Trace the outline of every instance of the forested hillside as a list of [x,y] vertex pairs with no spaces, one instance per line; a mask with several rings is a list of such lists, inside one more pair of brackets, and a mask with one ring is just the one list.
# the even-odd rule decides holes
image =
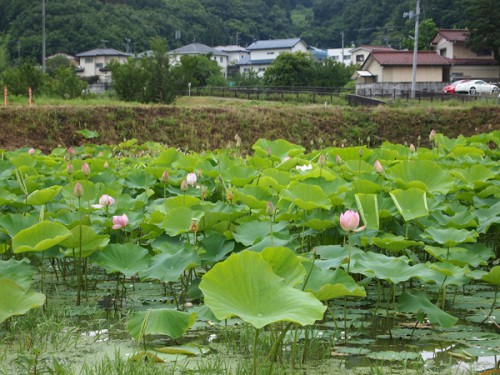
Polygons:
[[[98,47],[112,47],[123,51],[140,52],[148,48],[151,37],[160,36],[167,39],[170,49],[195,41],[212,46],[237,43],[244,46],[258,39],[284,38],[300,36],[310,44],[322,48],[332,48],[341,46],[341,34],[343,33],[346,46],[370,43],[405,48],[414,29],[414,20],[403,17],[403,13],[415,9],[416,0],[46,0],[46,56],[58,52],[73,54]],[[41,60],[41,0],[0,0],[0,69],[21,59]],[[422,20],[429,19],[429,25],[446,28],[468,26],[467,7],[472,3],[483,2],[496,3],[500,9],[500,0],[422,0]]]

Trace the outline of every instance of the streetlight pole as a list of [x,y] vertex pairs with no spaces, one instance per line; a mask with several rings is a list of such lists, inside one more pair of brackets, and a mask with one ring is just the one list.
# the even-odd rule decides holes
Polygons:
[[415,19],[415,28],[414,49],[413,53],[412,72],[411,94],[411,98],[414,99],[415,98],[416,84],[417,58],[418,54],[418,46],[419,26],[420,4],[420,0],[417,0]]
[[45,0],[42,0],[42,72],[45,73],[46,71],[46,43],[45,24],[45,17],[46,19],[45,12]]

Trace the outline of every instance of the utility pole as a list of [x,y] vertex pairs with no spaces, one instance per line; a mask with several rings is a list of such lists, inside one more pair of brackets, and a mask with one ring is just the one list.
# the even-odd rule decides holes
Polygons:
[[341,49],[342,47],[341,54],[341,63],[344,64],[344,33],[345,32],[341,31]]
[[414,99],[415,98],[416,84],[417,60],[418,52],[418,45],[419,27],[420,5],[420,0],[417,0],[415,19],[415,28],[414,49],[413,54],[412,73],[411,94],[411,98]]
[[45,73],[46,71],[46,43],[45,24],[45,17],[46,19],[45,12],[45,0],[42,0],[42,72]]

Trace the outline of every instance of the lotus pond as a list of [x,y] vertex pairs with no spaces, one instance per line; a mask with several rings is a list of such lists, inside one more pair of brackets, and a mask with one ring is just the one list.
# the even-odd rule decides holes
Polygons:
[[34,149],[0,150],[0,374],[157,374],[161,373],[198,374],[295,374],[368,373],[471,374],[495,368],[500,358],[500,312],[497,296],[500,279],[499,250],[500,225],[499,131],[454,139],[432,132],[430,148],[385,143],[380,146],[331,147],[311,151],[283,140],[258,140],[250,150],[241,150],[238,135],[234,147],[197,154],[153,143],[139,144],[133,139],[115,146],[89,145],[68,149],[56,148],[48,156]]

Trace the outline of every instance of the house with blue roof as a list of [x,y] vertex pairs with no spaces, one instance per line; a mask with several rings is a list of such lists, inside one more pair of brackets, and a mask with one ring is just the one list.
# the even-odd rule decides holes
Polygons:
[[249,52],[249,55],[240,60],[236,65],[239,66],[241,75],[252,70],[257,72],[259,76],[263,76],[265,70],[280,54],[285,52],[290,53],[302,52],[306,53],[310,53],[309,45],[300,38],[292,38],[290,39],[261,40],[253,43],[246,48]]

